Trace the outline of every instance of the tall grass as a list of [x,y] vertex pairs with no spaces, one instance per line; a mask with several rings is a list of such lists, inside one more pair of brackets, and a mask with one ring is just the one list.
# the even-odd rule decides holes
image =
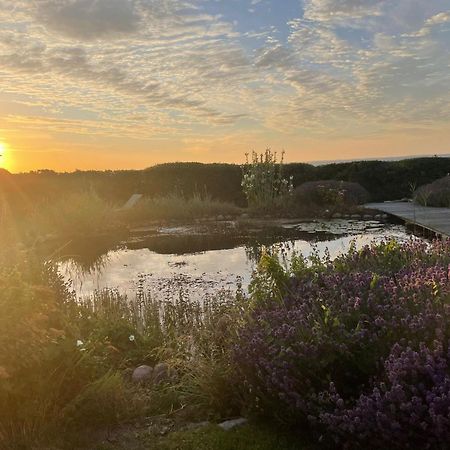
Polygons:
[[30,217],[29,229],[31,233],[37,233],[41,235],[52,234],[67,236],[85,235],[91,233],[95,233],[107,231],[116,225],[113,219],[114,208],[100,197],[93,191],[84,191],[86,192],[75,193],[63,198],[55,200],[47,200],[43,201],[36,206]]
[[136,223],[154,220],[191,220],[195,219],[216,217],[220,215],[227,216],[234,216],[240,213],[242,209],[231,203],[225,202],[212,199],[208,194],[202,194],[196,193],[191,197],[186,198],[178,194],[172,194],[167,196],[161,197],[148,198],[141,201],[131,209],[118,212],[118,216],[121,221]]

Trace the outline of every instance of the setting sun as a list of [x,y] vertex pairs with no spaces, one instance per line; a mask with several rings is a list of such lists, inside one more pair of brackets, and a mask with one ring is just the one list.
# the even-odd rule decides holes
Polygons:
[[0,143],[0,167],[2,168],[6,168],[7,162],[6,156],[7,146],[5,143],[1,142]]

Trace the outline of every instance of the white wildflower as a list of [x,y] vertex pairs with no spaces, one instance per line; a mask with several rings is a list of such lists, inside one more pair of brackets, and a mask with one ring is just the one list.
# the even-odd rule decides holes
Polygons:
[[77,340],[76,345],[78,347],[80,347],[84,345],[83,341],[79,340]]
[[132,342],[136,341],[135,340],[135,336],[134,335],[130,335],[129,337],[129,341]]

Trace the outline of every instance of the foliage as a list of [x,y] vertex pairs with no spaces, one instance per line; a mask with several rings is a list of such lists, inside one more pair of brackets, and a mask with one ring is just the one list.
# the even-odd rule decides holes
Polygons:
[[44,235],[50,233],[66,236],[81,235],[85,235],[91,233],[105,232],[112,227],[113,211],[113,207],[103,200],[94,191],[88,191],[73,194],[55,201],[45,200],[38,203],[29,220],[33,223],[28,228],[36,234]]
[[118,218],[123,222],[134,223],[145,222],[151,220],[189,220],[214,217],[221,215],[226,216],[230,215],[235,216],[240,213],[241,209],[230,203],[214,200],[207,194],[202,195],[198,193],[194,193],[191,197],[186,198],[178,194],[173,194],[163,197],[147,198],[142,200],[131,209],[119,211]]
[[[380,449],[395,438],[399,448],[406,448],[411,438],[428,446],[443,442],[443,436],[450,434],[450,417],[446,406],[447,384],[450,374],[446,361],[450,327],[450,284],[449,279],[450,241],[427,243],[412,241],[405,244],[390,242],[377,246],[369,246],[360,251],[354,250],[332,262],[328,257],[320,262],[316,258],[310,263],[300,258],[283,276],[276,262],[265,266],[281,284],[280,295],[275,299],[256,299],[236,342],[234,357],[247,389],[247,406],[256,413],[272,417],[291,424],[313,425],[318,431],[354,448],[378,444]],[[408,413],[417,410],[418,415],[410,417]]]
[[[76,433],[80,429],[115,423],[138,412],[138,403],[121,375],[115,369],[116,353],[107,355],[105,343],[100,340],[88,344],[82,341],[81,336],[89,324],[93,327],[90,334],[94,337],[100,323],[94,323],[83,314],[86,310],[77,304],[72,294],[57,273],[54,265],[42,263],[33,253],[21,252],[11,265],[0,265],[0,448],[34,448],[39,444],[43,444],[53,435],[57,436],[66,433]],[[98,351],[101,346],[104,350]]]
[[176,433],[169,437],[161,444],[159,448],[169,450],[173,450],[181,448],[188,450],[269,450],[279,449],[288,450],[303,450],[314,448],[306,444],[299,438],[290,434],[288,430],[274,430],[269,427],[251,426],[246,426],[240,429],[227,432],[222,430],[215,426],[211,426],[204,430]]
[[360,184],[348,182],[332,180],[321,180],[323,181],[306,182],[295,189],[294,195],[296,205],[303,207],[313,206],[318,207],[325,207],[339,211],[349,207],[356,206],[367,202],[369,198],[368,192]]
[[229,431],[225,431],[213,424],[209,425],[183,429],[170,433],[166,436],[150,435],[146,429],[136,438],[136,431],[124,433],[112,444],[105,444],[96,448],[100,450],[174,450],[276,450],[312,450],[320,447],[307,443],[305,438],[292,434],[291,430],[275,428],[268,424],[251,424]]
[[[74,324],[76,318],[70,296],[51,266],[42,270],[29,260],[13,269],[3,267],[0,272],[0,445],[9,448],[23,447],[27,448],[45,438],[59,428],[67,429],[78,424],[72,415],[75,410],[68,410],[67,406],[86,394],[87,390],[102,373],[89,353],[77,345],[78,332]],[[95,409],[94,415],[99,418],[106,415],[104,404],[97,399],[91,406]],[[112,395],[109,401],[109,410],[115,409],[117,405]],[[110,394],[117,391],[117,382],[110,390]],[[82,420],[90,420],[87,416]]]
[[450,176],[448,175],[442,178],[420,187],[414,194],[414,200],[418,203],[424,206],[439,207],[450,207]]
[[284,151],[282,155],[280,162],[277,161],[277,154],[268,149],[265,152],[260,154],[252,151],[252,160],[249,162],[247,153],[247,160],[243,168],[242,188],[248,202],[249,207],[259,209],[270,209],[279,205],[289,197],[293,190],[292,179],[288,180],[282,174]]
[[176,403],[187,410],[190,416],[200,419],[207,417],[218,418],[234,416],[240,414],[240,385],[230,353],[237,336],[237,329],[244,313],[244,300],[238,296],[234,299],[224,294],[220,294],[211,299],[205,299],[202,305],[190,301],[178,303],[175,307],[165,304],[162,320],[167,338],[158,353],[159,358],[168,361],[178,375],[178,383],[169,388]]
[[[120,206],[124,204],[132,194],[139,193],[151,198],[171,196],[175,194],[187,198],[191,197],[197,192],[208,192],[212,199],[245,207],[246,200],[242,187],[243,172],[238,165],[224,164],[175,163],[154,166],[143,171],[94,171],[66,173],[57,173],[50,171],[44,171],[4,176],[0,177],[0,190],[5,196],[14,213],[24,218],[30,215],[42,198],[52,203],[63,202],[72,195],[92,191],[109,204]],[[315,166],[302,163],[283,164],[283,177],[290,180],[292,176],[294,188],[308,181],[327,180],[335,180],[359,183],[369,192],[372,201],[379,201],[400,199],[409,196],[411,183],[421,186],[443,177],[450,172],[450,158],[437,157],[407,159],[399,161],[359,161]]]
[[344,400],[332,389],[331,399],[336,408],[333,412],[322,414],[321,419],[336,435],[340,441],[354,447],[355,435],[362,447],[402,449],[407,448],[445,448],[448,443],[450,423],[450,358],[448,345],[436,342],[429,346],[421,344],[415,349],[398,344],[394,345],[384,365],[383,381],[375,384],[371,393],[361,395],[352,407],[346,409]]

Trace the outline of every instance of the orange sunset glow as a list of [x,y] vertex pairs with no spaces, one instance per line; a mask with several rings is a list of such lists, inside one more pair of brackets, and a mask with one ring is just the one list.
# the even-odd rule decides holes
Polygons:
[[242,162],[244,152],[266,148],[285,149],[290,161],[338,160],[448,154],[450,146],[450,72],[449,68],[450,14],[444,0],[421,1],[399,0],[395,5],[386,1],[344,2],[333,0],[290,0],[281,3],[270,0],[195,1],[189,4],[179,0],[156,2],[148,0],[44,0],[35,2],[2,0],[0,4],[0,136],[7,153],[0,164],[15,172],[47,168],[55,170],[141,168],[168,161]]

